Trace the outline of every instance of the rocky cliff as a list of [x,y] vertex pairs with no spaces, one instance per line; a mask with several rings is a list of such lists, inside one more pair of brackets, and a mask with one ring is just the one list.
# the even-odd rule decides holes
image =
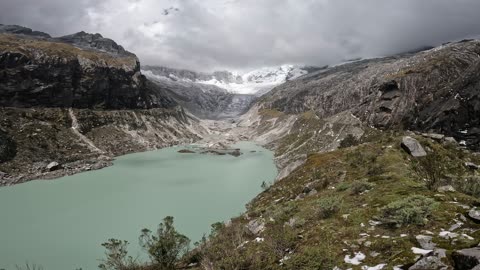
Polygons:
[[110,165],[112,157],[128,153],[156,149],[174,144],[193,142],[200,139],[202,133],[207,132],[196,118],[185,112],[171,96],[168,89],[162,89],[147,81],[140,71],[140,64],[136,56],[111,40],[98,35],[81,32],[76,34],[57,38],[19,26],[0,26],[0,186],[19,183],[33,179],[52,178],[85,170],[96,169]]
[[0,31],[0,105],[18,107],[62,107],[110,109],[133,108],[170,107],[176,105],[171,101],[164,99],[155,92],[149,91],[146,86],[146,80],[140,71],[140,63],[135,55],[126,51],[110,39],[106,39],[98,34],[93,35],[82,32],[73,35],[57,38],[50,38],[43,35],[39,36],[36,32],[10,26]]

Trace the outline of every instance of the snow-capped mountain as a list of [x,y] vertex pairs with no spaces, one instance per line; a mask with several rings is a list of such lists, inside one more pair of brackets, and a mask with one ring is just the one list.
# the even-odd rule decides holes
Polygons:
[[293,80],[309,72],[298,66],[290,65],[283,65],[279,67],[267,67],[241,74],[229,72],[232,75],[227,77],[229,79],[220,78],[213,76],[208,80],[197,80],[197,82],[203,84],[214,85],[227,90],[233,93],[244,94],[263,95],[275,87],[289,80]]
[[268,92],[277,86],[306,74],[318,68],[308,67],[303,67],[291,65],[285,65],[278,67],[271,67],[255,70],[241,74],[241,73],[226,71],[218,71],[211,73],[204,73],[158,66],[144,66],[141,71],[150,81],[162,89],[167,89],[173,99],[194,114],[202,118],[215,119],[236,117],[247,111],[252,103],[260,96]]
[[163,67],[145,67],[143,72],[148,78],[153,76],[157,79],[161,78],[181,82],[196,83],[202,85],[209,85],[218,87],[226,90],[231,93],[238,94],[243,94],[260,96],[268,92],[275,87],[289,80],[292,80],[308,73],[308,68],[294,65],[284,65],[277,67],[267,67],[244,73],[240,73],[227,71],[217,71],[210,74],[196,72],[185,70],[179,70]]

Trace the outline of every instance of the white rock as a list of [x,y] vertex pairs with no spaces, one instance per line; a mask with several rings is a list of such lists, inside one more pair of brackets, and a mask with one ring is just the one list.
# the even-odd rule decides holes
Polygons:
[[358,265],[362,263],[360,262],[366,258],[366,255],[361,252],[356,252],[354,257],[353,258],[349,255],[346,255],[344,259],[344,262],[350,264],[354,265]]
[[383,268],[387,265],[385,264],[379,264],[379,265],[372,267],[366,266],[362,266],[362,268],[360,269],[365,270],[380,270],[385,269]]
[[255,240],[257,243],[264,242],[264,238],[257,237]]
[[443,231],[439,233],[439,236],[446,239],[450,239],[457,238],[459,234],[448,231]]
[[423,256],[428,254],[432,252],[433,252],[433,250],[429,250],[413,247],[411,249],[413,253],[419,255],[423,255]]

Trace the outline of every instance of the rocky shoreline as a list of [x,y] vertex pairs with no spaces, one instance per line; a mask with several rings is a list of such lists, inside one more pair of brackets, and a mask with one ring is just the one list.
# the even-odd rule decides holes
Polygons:
[[[0,173],[0,187],[6,186],[10,186],[23,183],[34,180],[52,180],[66,176],[74,175],[75,174],[90,171],[102,169],[113,165],[113,158],[105,156],[102,156],[97,159],[91,159],[81,160],[69,163],[63,164],[59,164],[59,168],[50,170],[45,166],[43,166],[36,171],[29,170],[28,172],[22,173],[18,175],[12,176],[8,174],[4,173]],[[37,165],[46,165],[44,163]]]

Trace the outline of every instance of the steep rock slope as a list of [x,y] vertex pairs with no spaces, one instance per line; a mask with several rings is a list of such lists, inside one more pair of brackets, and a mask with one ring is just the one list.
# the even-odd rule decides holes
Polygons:
[[82,32],[65,37],[55,38],[18,26],[0,26],[0,185],[9,185],[40,178],[51,178],[86,170],[95,169],[110,165],[112,157],[128,153],[156,149],[174,144],[191,142],[200,139],[202,134],[209,132],[200,125],[199,120],[184,111],[169,95],[168,89],[159,89],[147,81],[140,71],[140,63],[135,55],[126,51],[112,40],[104,38],[98,34],[89,34]]
[[402,128],[423,131],[433,131],[454,137],[475,149],[479,149],[480,136],[480,94],[478,86],[480,74],[480,41],[464,41],[446,45],[433,49],[412,54],[408,54],[378,59],[364,60],[341,65],[312,73],[293,81],[283,84],[264,96],[259,107],[276,110],[289,114],[299,114],[311,111],[319,118],[325,118],[348,111],[367,125],[385,129],[390,128]]

